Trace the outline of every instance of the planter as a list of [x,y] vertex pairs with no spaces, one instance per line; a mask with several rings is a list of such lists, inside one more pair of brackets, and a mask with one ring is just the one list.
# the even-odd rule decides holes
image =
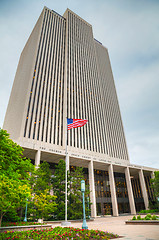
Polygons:
[[1,227],[0,228],[0,232],[9,231],[24,231],[38,229],[48,229],[52,227],[52,224],[45,224],[41,225],[33,225],[17,226]]
[[[54,224],[58,223],[61,223],[65,220],[58,220],[56,221],[44,221],[44,223],[52,224],[56,223]],[[67,220],[70,222],[77,223],[75,222],[79,223],[77,222],[83,222],[83,219],[78,219],[80,220]],[[87,222],[94,221],[94,218],[89,218],[91,219],[86,219]]]
[[152,213],[137,213],[137,215],[143,215],[141,216],[149,214],[154,215],[159,215],[159,212],[156,212]]
[[157,220],[128,220],[130,221],[125,221],[125,224],[134,225],[159,225],[159,221]]

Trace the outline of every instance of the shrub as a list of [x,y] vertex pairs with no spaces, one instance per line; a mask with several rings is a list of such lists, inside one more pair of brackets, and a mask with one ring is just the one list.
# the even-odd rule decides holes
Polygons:
[[152,218],[152,220],[157,220],[157,219],[156,215],[153,215]]
[[137,217],[137,220],[142,220],[141,216],[139,214]]
[[138,213],[152,213],[159,212],[159,209],[152,209],[148,210],[142,210]]
[[147,216],[143,219],[146,220],[151,220],[151,218]]
[[147,213],[148,210],[142,210],[138,213]]
[[132,220],[136,220],[136,216],[133,216]]
[[151,218],[151,214],[147,214],[146,217]]

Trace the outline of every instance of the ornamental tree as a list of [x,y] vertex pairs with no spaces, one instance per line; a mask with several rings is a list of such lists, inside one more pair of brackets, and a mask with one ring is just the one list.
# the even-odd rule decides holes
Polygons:
[[34,170],[34,166],[29,159],[23,158],[22,156],[23,152],[23,148],[21,147],[16,143],[12,141],[9,137],[9,135],[6,130],[0,129],[0,170],[1,174],[0,183],[0,212],[1,222],[3,217],[8,211],[10,211],[14,210],[14,214],[16,212],[17,208],[24,207],[26,200],[30,196],[31,192],[30,185],[30,173]]
[[49,168],[49,164],[47,162],[43,162],[43,164],[42,162],[34,172],[32,175],[31,180],[31,184],[33,187],[33,192],[37,194],[39,194],[45,192],[45,190],[51,190],[52,184],[51,185],[52,179],[52,173],[50,169]]
[[17,209],[19,207],[25,206],[26,200],[30,198],[31,196],[31,190],[30,188],[24,181],[16,180],[12,178],[10,178],[4,175],[1,175],[0,178],[0,227],[2,222],[3,217],[8,211]]
[[45,191],[44,189],[44,191],[40,193],[35,195],[33,201],[34,205],[36,208],[36,216],[41,219],[47,219],[50,213],[52,215],[56,209],[57,204],[55,202],[56,196],[50,194],[49,192],[50,191],[46,189]]
[[156,199],[155,201],[150,202],[150,208],[153,209],[159,209],[159,171],[155,171],[154,173],[154,177],[155,178],[151,179],[151,186],[154,190],[154,195]]
[[[83,168],[79,167],[76,167],[73,171],[69,172],[68,173],[68,197],[67,195],[68,203],[68,219],[80,219],[82,218],[83,210],[81,188],[81,180],[84,179]],[[54,193],[57,197],[56,201],[57,205],[57,209],[55,212],[56,218],[60,220],[64,219],[65,215],[65,161],[61,159],[56,167],[53,180],[53,189]],[[88,185],[86,185],[86,189],[85,196],[88,196],[90,192],[89,189]],[[86,207],[86,212],[88,212],[87,205]]]
[[30,214],[30,218],[33,220],[35,220],[39,218],[43,218],[47,219],[53,214],[56,209],[56,205],[55,201],[56,197],[55,196],[51,194],[52,184],[52,173],[50,169],[49,168],[49,164],[46,162],[42,162],[34,172],[31,177],[31,184],[33,189],[33,193],[34,193],[32,198],[29,202],[28,209],[28,214]]
[[[55,211],[56,218],[59,220],[63,220],[65,217],[65,161],[61,159],[56,167],[54,174],[53,181],[53,189],[54,193],[57,197],[56,199],[57,209]],[[69,181],[69,177],[68,175],[68,179]]]
[[0,128],[0,166],[1,176],[2,174],[6,176],[7,176],[12,179],[23,179],[23,180],[28,182],[29,176],[30,178],[29,172],[32,172],[34,168],[34,166],[29,159],[27,159],[22,157],[23,152],[23,148],[21,147],[16,143],[12,141],[9,137],[9,135],[6,130],[4,130]]
[[[69,193],[68,200],[69,198],[68,211],[68,218],[71,219],[82,219],[83,215],[83,206],[82,201],[81,184],[81,180],[82,180],[86,179],[84,177],[83,168],[79,167],[77,167],[72,171],[70,173],[70,180],[69,189]],[[86,196],[89,196],[90,193],[89,188],[89,187],[86,183],[85,188],[85,205],[86,213],[88,213],[88,210]]]
[[154,174],[154,179],[152,179],[153,186],[155,194],[156,197],[159,198],[159,171],[155,171]]

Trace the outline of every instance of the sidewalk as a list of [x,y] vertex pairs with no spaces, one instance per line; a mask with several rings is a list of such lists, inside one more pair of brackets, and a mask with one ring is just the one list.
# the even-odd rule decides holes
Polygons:
[[[89,229],[97,229],[99,230],[111,232],[118,235],[122,236],[121,240],[159,240],[159,225],[127,225],[125,224],[125,220],[131,219],[133,217],[129,215],[128,216],[110,217],[111,216],[97,218],[93,221],[87,223]],[[82,227],[82,223],[76,223],[71,223],[71,226],[74,227],[80,228]],[[61,225],[56,223],[57,224],[54,225],[59,226]]]

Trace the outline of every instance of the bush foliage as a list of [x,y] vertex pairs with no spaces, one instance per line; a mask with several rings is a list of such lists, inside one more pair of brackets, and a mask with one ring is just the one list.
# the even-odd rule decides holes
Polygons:
[[138,217],[134,216],[133,216],[132,220],[159,220],[159,217],[158,217],[155,215],[148,214],[143,218],[142,219],[140,215],[136,216]]
[[159,209],[152,209],[148,210],[142,210],[138,213],[154,213],[159,212]]

